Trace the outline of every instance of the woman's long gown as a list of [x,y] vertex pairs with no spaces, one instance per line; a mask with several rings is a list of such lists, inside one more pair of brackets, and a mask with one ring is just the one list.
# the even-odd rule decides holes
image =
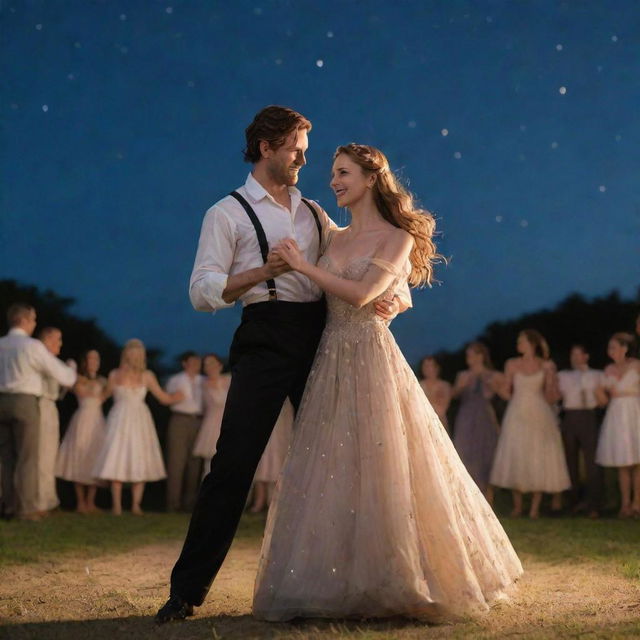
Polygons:
[[107,431],[104,442],[93,469],[93,477],[102,480],[128,482],[144,482],[160,480],[166,478],[166,472],[155,427],[151,413],[145,401],[147,390],[146,386],[122,386],[115,386],[113,391],[114,403],[107,417]]
[[270,437],[267,445],[256,470],[254,480],[258,482],[263,482],[272,483],[276,482],[283,467],[286,457],[291,439],[294,419],[294,411],[293,406],[290,401],[286,399]]
[[472,376],[460,395],[460,403],[454,426],[454,445],[467,470],[483,492],[487,489],[497,444],[499,431],[497,419],[490,399],[486,397],[485,391],[490,374],[485,374],[484,378],[480,375]]
[[640,463],[640,375],[636,369],[628,369],[622,377],[618,378],[608,375],[604,379],[605,385],[610,389],[615,389],[618,394],[626,394],[611,398],[601,428],[596,454],[596,463],[603,466],[612,467],[632,466]]
[[71,419],[59,449],[56,462],[56,476],[69,481],[87,485],[95,484],[96,480],[93,475],[93,469],[104,442],[106,431],[106,426],[102,410],[102,395],[104,384],[99,380],[93,380],[88,383],[89,395],[78,398],[78,408]]
[[[253,605],[254,615],[265,620],[285,620],[297,617],[380,617],[403,615],[437,621],[482,612],[508,589],[523,569],[501,525],[457,455],[451,441],[384,321],[376,316],[373,303],[358,309],[328,294],[328,318],[294,428],[294,437],[268,518]],[[337,274],[357,281],[373,266],[395,272],[393,265],[373,258],[359,258]],[[333,271],[327,257],[318,264]],[[407,275],[399,273],[395,284]]]
[[561,435],[556,415],[544,396],[544,384],[545,372],[540,370],[533,374],[515,373],[513,380],[513,393],[505,412],[490,479],[491,485],[526,492],[558,493],[571,487]]

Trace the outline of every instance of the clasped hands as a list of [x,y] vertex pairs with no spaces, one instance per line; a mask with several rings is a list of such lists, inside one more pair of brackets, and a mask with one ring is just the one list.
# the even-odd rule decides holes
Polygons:
[[[307,262],[295,240],[291,238],[286,238],[279,243],[268,255],[265,267],[268,278],[273,278],[293,270],[299,270]],[[400,305],[397,297],[395,296],[390,300],[379,300],[375,302],[375,306],[377,315],[386,321],[391,321],[397,316],[400,310]]]

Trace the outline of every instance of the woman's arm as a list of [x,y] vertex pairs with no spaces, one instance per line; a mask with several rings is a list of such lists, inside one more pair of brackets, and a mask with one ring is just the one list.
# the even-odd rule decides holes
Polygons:
[[545,374],[544,387],[545,398],[549,404],[556,404],[562,398],[559,388],[557,370],[555,365],[556,364],[549,360],[543,363],[543,369]]
[[469,375],[467,371],[462,371],[457,374],[452,391],[452,398],[457,398],[467,385],[469,379]]
[[169,405],[177,403],[184,399],[184,394],[181,390],[170,394],[164,391],[159,384],[157,379],[154,373],[148,370],[147,370],[144,377],[145,383],[148,389],[159,402],[164,405]]
[[515,360],[511,359],[506,362],[503,378],[502,376],[502,384],[496,390],[498,395],[507,402],[511,398],[513,378],[513,376],[516,370],[516,365]]
[[102,402],[104,402],[109,398],[110,398],[113,393],[113,389],[115,385],[115,381],[117,373],[116,370],[112,370],[108,375],[107,382],[104,389],[102,393]]
[[348,280],[340,277],[307,262],[300,252],[294,239],[285,239],[274,251],[279,255],[295,270],[305,275],[314,282],[324,291],[336,296],[357,308],[361,308],[375,299],[387,290],[408,259],[413,245],[413,239],[410,234],[400,229],[391,232],[382,250],[375,258],[391,263],[396,270],[394,274],[378,266],[368,270],[361,281]]

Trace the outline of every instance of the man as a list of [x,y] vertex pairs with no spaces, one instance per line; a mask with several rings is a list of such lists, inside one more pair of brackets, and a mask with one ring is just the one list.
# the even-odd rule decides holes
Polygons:
[[[245,185],[213,206],[205,215],[190,285],[190,298],[196,310],[211,311],[232,306],[239,298],[244,306],[241,324],[235,334],[230,351],[231,380],[215,457],[199,492],[182,552],[172,572],[170,598],[155,616],[159,624],[193,615],[193,607],[201,605],[228,551],[241,517],[254,474],[286,396],[297,410],[324,325],[325,309],[321,292],[309,279],[294,271],[270,249],[285,237],[294,237],[308,261],[317,261],[332,221],[318,205],[304,199],[296,186],[299,171],[305,164],[311,123],[302,115],[286,107],[270,106],[259,112],[246,130],[245,160],[253,165]],[[395,300],[378,304],[378,313],[389,320],[396,315],[400,304]]]
[[171,394],[181,390],[184,396],[183,400],[172,405],[167,434],[167,511],[185,510],[191,511],[194,505],[201,474],[201,459],[193,455],[194,444],[202,421],[203,405],[203,378],[200,374],[201,358],[194,351],[187,351],[181,357],[182,372],[171,377],[166,386],[166,391]]
[[36,313],[34,308],[26,304],[18,303],[10,306],[7,313],[7,318],[10,329],[7,335],[0,339],[0,455],[3,510],[3,517],[8,519],[17,514],[23,519],[37,520],[41,518],[37,506],[39,454],[39,436],[40,420],[39,399],[43,390],[43,376],[50,376],[62,385],[71,387],[76,381],[76,372],[50,353],[40,341],[31,338],[36,325]]
[[[570,498],[574,514],[585,510],[590,518],[598,518],[601,506],[602,480],[602,472],[595,462],[595,455],[598,439],[598,423],[596,390],[602,383],[602,372],[589,368],[589,353],[583,345],[576,344],[571,348],[570,355],[571,370],[560,371],[558,375],[560,392],[562,397],[563,413],[561,428],[567,462],[571,481]],[[580,500],[579,455],[582,450],[586,469],[586,486],[584,496]]]
[[[42,395],[39,402],[40,413],[39,450],[37,512],[44,517],[59,505],[59,501],[56,489],[55,466],[60,437],[60,426],[58,409],[56,403],[61,398],[61,387],[57,380],[47,374],[43,379]],[[56,327],[45,327],[38,332],[38,338],[53,356],[58,357],[62,347],[62,332]],[[73,367],[72,361],[66,363]]]

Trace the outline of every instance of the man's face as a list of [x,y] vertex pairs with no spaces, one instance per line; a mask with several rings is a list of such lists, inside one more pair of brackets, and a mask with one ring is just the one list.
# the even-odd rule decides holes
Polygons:
[[190,375],[196,375],[200,372],[201,366],[201,361],[200,357],[196,356],[192,356],[183,361],[183,367],[185,372]]
[[298,181],[298,175],[299,171],[306,163],[305,154],[308,148],[308,137],[306,128],[293,131],[282,146],[275,150],[269,149],[266,157],[267,163],[266,167],[269,174],[275,183],[293,187]]
[[584,351],[581,347],[572,347],[570,354],[570,360],[572,368],[577,369],[587,365],[589,360],[589,354]]
[[21,316],[16,326],[20,328],[26,332],[30,336],[32,335],[36,327],[36,311],[32,309],[27,313]]
[[45,346],[54,356],[58,356],[60,353],[62,345],[62,333],[58,330],[52,331],[42,340]]

